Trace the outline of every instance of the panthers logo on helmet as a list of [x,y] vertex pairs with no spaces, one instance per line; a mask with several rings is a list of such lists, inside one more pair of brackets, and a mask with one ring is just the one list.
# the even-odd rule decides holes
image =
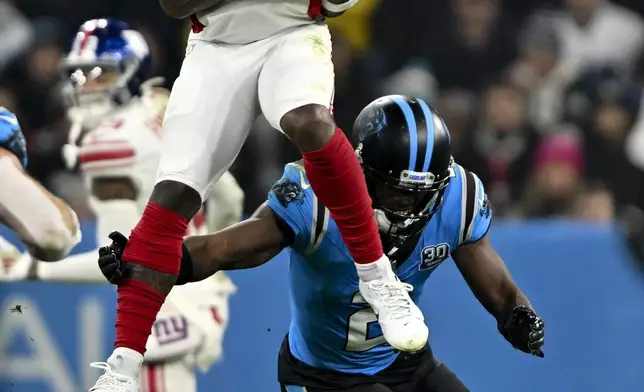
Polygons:
[[384,111],[381,107],[375,106],[369,110],[368,110],[361,113],[355,122],[354,129],[359,129],[358,140],[360,143],[369,135],[379,132],[387,126],[387,119]]
[[272,190],[282,205],[285,207],[290,203],[295,201],[296,202],[302,203],[304,195],[301,186],[295,182],[286,178],[284,178],[279,181],[273,185]]

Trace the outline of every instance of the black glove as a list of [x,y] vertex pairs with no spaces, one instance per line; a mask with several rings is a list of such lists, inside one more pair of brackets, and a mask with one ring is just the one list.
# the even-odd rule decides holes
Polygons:
[[543,358],[544,354],[541,348],[544,344],[544,321],[536,315],[533,310],[526,306],[521,305],[515,307],[502,325],[498,326],[500,331],[507,341],[511,343],[513,347],[524,352]]
[[113,241],[110,245],[99,248],[98,252],[99,256],[98,263],[102,273],[111,284],[117,284],[124,278],[126,267],[126,263],[121,260],[123,252],[128,240],[129,239],[119,232],[116,231],[109,234],[109,238]]
[[[116,231],[109,234],[109,238],[112,240],[112,244],[99,248],[99,256],[98,263],[102,273],[110,283],[118,285],[123,279],[130,275],[131,271],[127,262],[122,260],[123,251],[129,239],[119,232]],[[193,281],[192,277],[193,267],[191,257],[186,247],[182,243],[182,256],[180,270],[175,285],[182,285],[187,283]]]

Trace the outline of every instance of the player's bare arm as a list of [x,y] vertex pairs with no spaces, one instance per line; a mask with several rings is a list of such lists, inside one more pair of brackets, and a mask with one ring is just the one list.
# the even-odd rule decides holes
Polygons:
[[531,307],[530,303],[514,282],[500,255],[495,251],[486,235],[477,242],[459,247],[454,253],[453,257],[460,272],[479,301],[497,320],[501,321],[515,306],[524,305]]
[[212,275],[221,270],[233,270],[254,268],[267,262],[274,257],[291,242],[288,230],[279,221],[272,210],[264,204],[248,219],[223,230],[208,235],[187,237],[184,241],[184,245],[190,256],[192,263],[192,276],[188,281],[200,281]]
[[[280,251],[291,244],[293,240],[293,235],[289,228],[279,220],[271,208],[264,204],[258,208],[250,218],[217,232],[206,235],[187,237],[184,242],[181,270],[177,282],[179,284],[204,280],[219,271],[245,269],[257,267],[267,262],[277,255]],[[113,233],[109,236],[113,241],[111,245],[99,249],[99,265],[105,277],[112,283],[117,284],[123,276],[130,276],[137,271],[135,264],[127,265],[121,261],[122,251],[128,239],[120,233]]]
[[205,10],[222,1],[223,0],[159,0],[159,3],[166,14],[171,17],[177,19],[183,19],[195,13]]
[[52,194],[26,173],[15,154],[8,150],[0,147],[0,172],[4,182],[13,184],[11,188],[5,187],[5,191],[0,193],[0,221],[11,227],[28,247],[30,252],[34,257],[46,261],[54,261],[64,257],[69,250],[78,242],[80,234],[79,224],[75,213],[64,201]]
[[[503,260],[492,246],[487,235],[479,240],[479,241],[459,247],[453,254],[453,258],[460,272],[479,301],[496,319],[498,323],[499,330],[516,348],[540,356],[544,356],[539,347],[543,344],[543,321],[536,316],[531,304],[513,280]],[[534,351],[531,346],[535,347]]]

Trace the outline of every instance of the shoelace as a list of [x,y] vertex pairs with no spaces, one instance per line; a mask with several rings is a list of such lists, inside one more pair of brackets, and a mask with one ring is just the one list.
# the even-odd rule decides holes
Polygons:
[[90,390],[90,392],[95,391],[100,389],[98,388],[110,388],[116,390],[115,388],[121,387],[121,382],[118,377],[115,376],[108,363],[104,362],[95,362],[90,364],[90,367],[100,369],[105,371],[98,379],[94,386]]
[[413,290],[413,286],[409,284],[398,281],[394,282],[385,282],[381,280],[375,280],[368,283],[370,288],[380,297],[380,302],[387,310],[387,316],[391,319],[397,319],[409,316],[411,314],[412,302],[408,294]]

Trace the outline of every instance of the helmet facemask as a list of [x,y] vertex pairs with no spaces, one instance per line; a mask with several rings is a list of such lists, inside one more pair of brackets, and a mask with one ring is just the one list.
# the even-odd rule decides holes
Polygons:
[[[414,180],[418,173],[403,171],[399,179],[389,174],[384,174],[367,165],[360,159],[362,164],[369,194],[372,199],[372,203],[385,248],[402,247],[407,240],[414,237],[424,229],[441,204],[446,188],[454,174],[450,164],[446,173],[437,177],[431,173],[422,173],[423,182]],[[360,146],[357,151],[360,158]]]
[[132,58],[124,62],[105,60],[90,63],[78,62],[63,62],[63,76],[69,81],[63,91],[68,102],[70,119],[76,123],[82,123],[83,127],[94,128],[106,116],[119,106],[128,102],[132,97],[128,84],[138,69],[138,59]]

